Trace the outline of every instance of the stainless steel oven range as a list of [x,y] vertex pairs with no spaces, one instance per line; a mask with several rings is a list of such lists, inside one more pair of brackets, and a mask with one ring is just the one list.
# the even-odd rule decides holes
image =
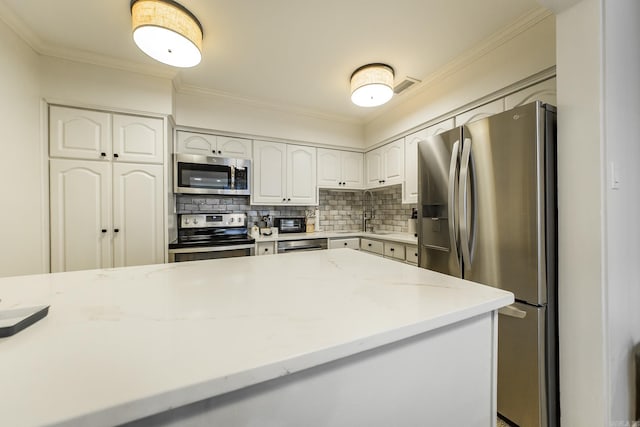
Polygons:
[[254,239],[248,235],[246,214],[214,213],[204,213],[202,214],[180,214],[178,220],[178,238],[176,242],[169,244],[169,262],[179,262],[212,259],[249,256],[254,254]]

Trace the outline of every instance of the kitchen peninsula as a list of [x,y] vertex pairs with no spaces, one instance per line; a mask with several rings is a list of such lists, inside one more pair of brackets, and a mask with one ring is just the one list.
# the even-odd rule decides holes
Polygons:
[[130,423],[134,425],[332,426],[337,425],[445,425],[455,419],[459,425],[488,426],[495,422],[497,310],[513,302],[513,294],[346,248],[269,257],[249,257],[17,277],[0,279],[0,310],[47,303],[51,306],[48,316],[12,337],[0,339],[0,425],[23,426],[41,425],[102,426]]

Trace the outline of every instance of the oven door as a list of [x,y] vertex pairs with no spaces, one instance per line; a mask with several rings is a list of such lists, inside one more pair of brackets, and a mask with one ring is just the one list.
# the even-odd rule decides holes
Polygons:
[[235,245],[208,247],[200,247],[169,249],[169,262],[181,262],[202,260],[228,258],[254,255],[254,244],[244,244],[242,245]]

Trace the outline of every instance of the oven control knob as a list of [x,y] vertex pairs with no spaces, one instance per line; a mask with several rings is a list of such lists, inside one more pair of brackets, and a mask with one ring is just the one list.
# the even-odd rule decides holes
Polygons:
[[190,221],[187,217],[185,220],[185,224],[189,224],[190,222]]
[[198,223],[198,220],[194,218],[193,223],[196,224]]
[[233,223],[234,222],[234,218],[230,218],[230,222]]

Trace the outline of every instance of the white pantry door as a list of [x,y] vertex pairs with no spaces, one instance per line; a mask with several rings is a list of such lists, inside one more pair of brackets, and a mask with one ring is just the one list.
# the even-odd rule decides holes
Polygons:
[[150,165],[115,163],[113,167],[113,224],[114,266],[119,267],[160,263],[164,262],[163,197],[163,173],[161,165]]
[[111,167],[110,163],[60,159],[51,159],[50,164],[51,242],[51,272],[58,272],[102,268],[112,266],[111,249]]

